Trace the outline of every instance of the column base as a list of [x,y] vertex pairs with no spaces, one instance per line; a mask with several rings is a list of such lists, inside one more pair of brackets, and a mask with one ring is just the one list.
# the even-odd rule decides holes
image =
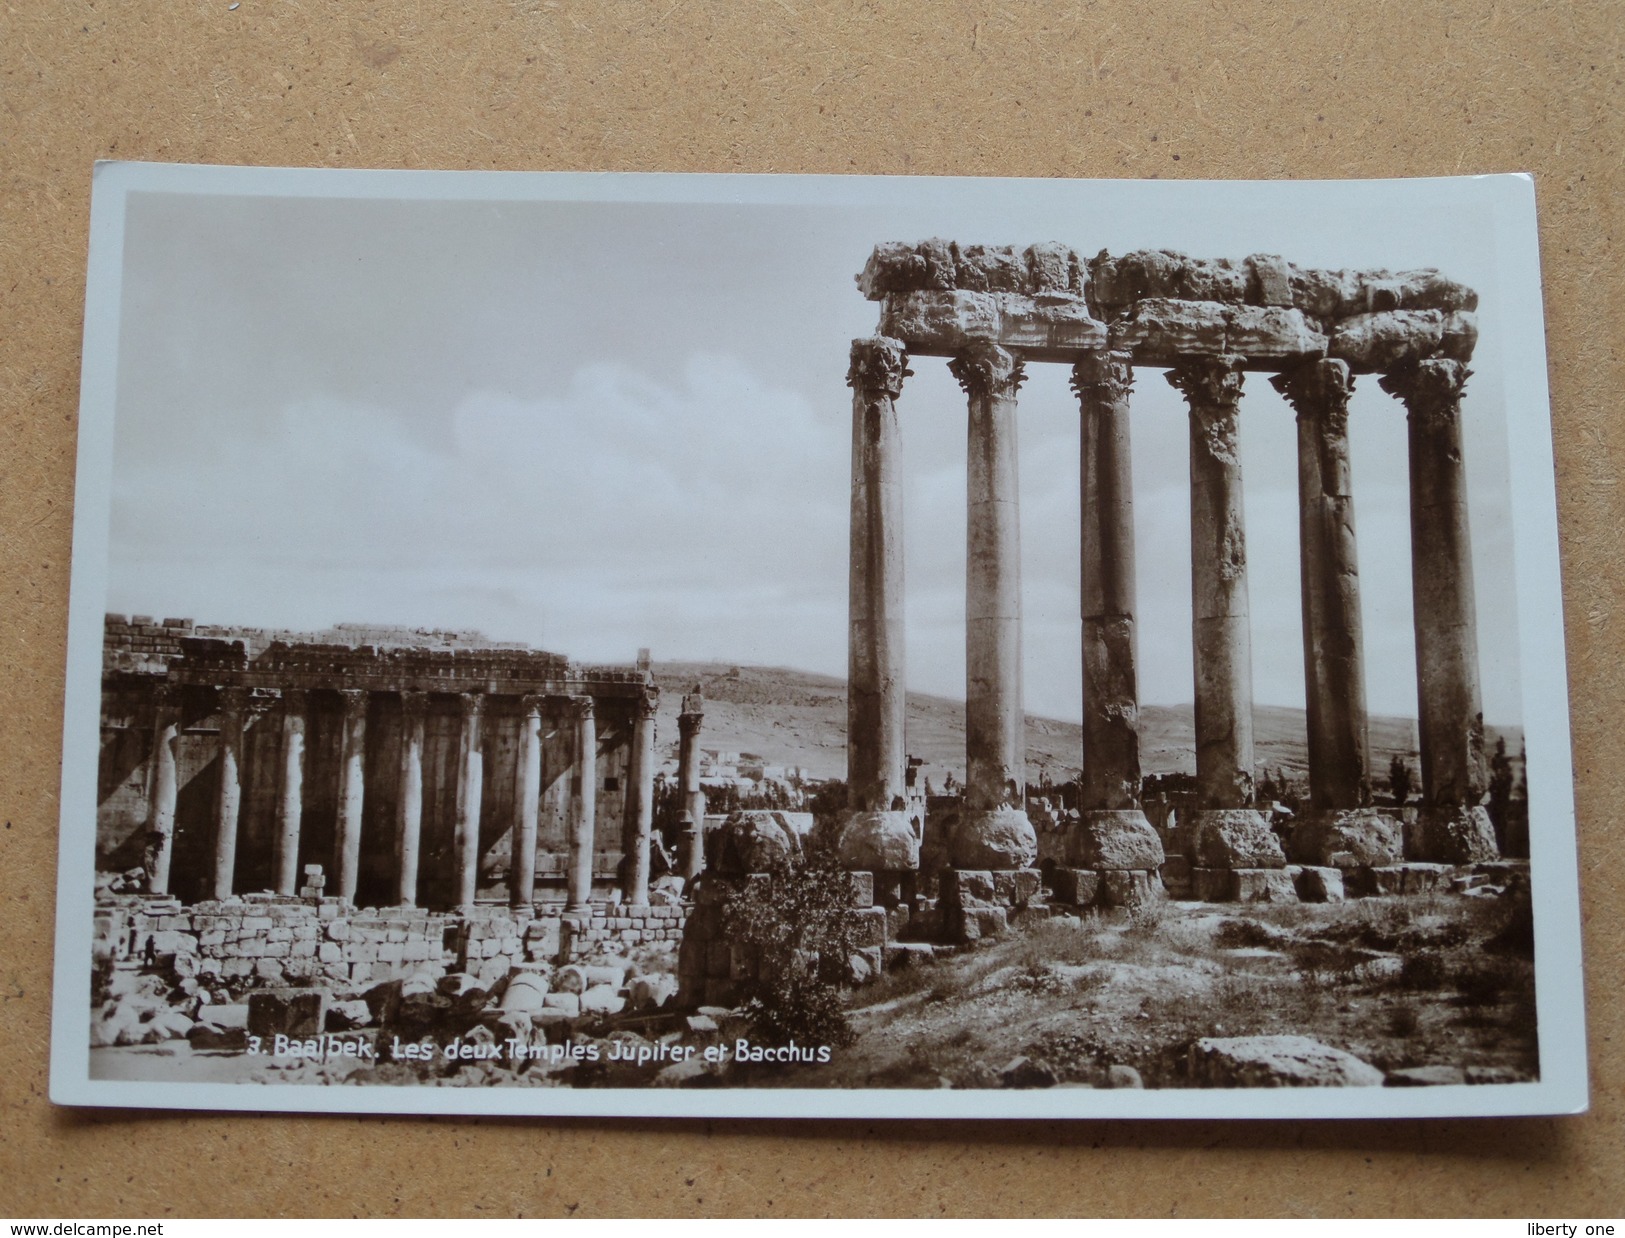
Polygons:
[[1166,858],[1160,839],[1140,808],[1085,810],[1068,832],[1066,852],[1069,865],[1074,868],[1088,870],[1158,870]]
[[566,903],[563,913],[568,916],[591,916],[594,909],[592,903]]
[[1311,809],[1295,824],[1290,837],[1288,851],[1293,862],[1316,867],[1347,868],[1397,864],[1403,859],[1403,824],[1390,812],[1373,808],[1350,809]]
[[899,811],[878,811],[858,810],[851,813],[841,828],[837,843],[837,860],[843,868],[854,871],[887,872],[918,869],[920,844],[907,813]]
[[1419,824],[1421,854],[1407,858],[1430,862],[1457,865],[1499,859],[1500,855],[1493,828],[1485,808],[1481,806],[1445,805],[1425,807],[1421,810]]
[[950,841],[949,858],[952,868],[973,870],[1011,870],[1027,868],[1036,860],[1038,848],[1036,833],[1024,810],[1007,808],[984,810],[966,808],[962,813]]
[[1280,869],[1286,866],[1286,856],[1266,816],[1257,809],[1206,809],[1183,814],[1179,826],[1180,839],[1185,855],[1198,868],[1221,869]]

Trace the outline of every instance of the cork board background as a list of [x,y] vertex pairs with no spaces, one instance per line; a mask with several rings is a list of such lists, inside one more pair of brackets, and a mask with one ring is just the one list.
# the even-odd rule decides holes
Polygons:
[[[352,6],[260,0],[111,4],[104,0],[16,0],[0,9],[0,867],[0,1214],[68,1217],[242,1214],[1025,1214],[1620,1215],[1625,1212],[1625,1028],[1616,981],[1622,965],[1620,804],[1625,795],[1625,675],[1618,654],[1625,596],[1619,414],[1625,305],[1615,237],[1625,196],[1620,40],[1625,3],[1314,2],[1093,0],[1079,5],[717,3],[521,0],[466,6],[399,0]],[[1588,978],[1593,1112],[1575,1119],[1324,1124],[1112,1123],[671,1123],[220,1116],[55,1110],[45,1098],[60,736],[79,356],[91,163],[95,158],[363,167],[1178,177],[1361,177],[1533,171],[1539,195],[1566,594]]]

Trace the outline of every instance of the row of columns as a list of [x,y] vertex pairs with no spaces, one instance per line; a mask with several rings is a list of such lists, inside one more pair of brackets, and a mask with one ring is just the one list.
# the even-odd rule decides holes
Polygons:
[[[243,741],[249,717],[268,708],[271,698],[236,685],[218,688],[220,771],[210,889],[215,899],[233,893],[240,814]],[[567,905],[576,912],[590,907],[596,812],[598,742],[593,697],[568,697],[572,737]],[[333,894],[353,902],[358,887],[365,788],[366,689],[344,689]],[[427,692],[402,691],[402,722],[395,830],[396,903],[411,907],[417,899],[423,810],[423,758]],[[179,782],[176,750],[180,727],[179,703],[174,687],[158,687],[149,780],[147,869],[152,892],[168,893]],[[275,892],[292,896],[298,889],[304,777],[307,698],[304,690],[288,689],[281,692],[283,704],[273,870]],[[459,906],[473,906],[477,892],[484,762],[482,739],[485,693],[462,693],[457,768],[455,847]],[[514,907],[529,906],[534,886],[542,773],[542,724],[546,697],[534,694],[521,699],[521,739],[517,778],[517,816],[511,836],[510,897]],[[628,778],[633,798],[629,875],[623,897],[631,904],[648,903],[653,805],[655,697],[647,692],[635,702]],[[685,729],[685,744],[691,747],[698,726]]]
[[[949,362],[968,397],[966,790],[964,814],[950,844],[950,863],[962,867],[1012,867],[1032,861],[1025,813],[1018,502],[1014,409],[1023,363],[1004,348],[975,343]],[[1378,380],[1408,411],[1413,580],[1424,803],[1445,814],[1475,811],[1486,785],[1460,408],[1467,368],[1453,360],[1426,360],[1387,373]],[[1316,360],[1271,379],[1298,415],[1301,578],[1312,806],[1327,813],[1359,809],[1371,801],[1366,698],[1347,424],[1353,377],[1343,360]],[[1189,408],[1197,784],[1204,809],[1247,809],[1253,802],[1254,741],[1250,629],[1238,414],[1243,382],[1240,356],[1188,358],[1166,374]],[[1082,417],[1083,813],[1138,815],[1140,788],[1133,525],[1129,411],[1133,358],[1124,351],[1080,355],[1071,375]],[[847,382],[854,390],[849,720],[850,832],[902,788],[904,709],[900,467],[896,412],[907,355],[899,340],[855,340]],[[848,865],[869,867],[855,846]]]

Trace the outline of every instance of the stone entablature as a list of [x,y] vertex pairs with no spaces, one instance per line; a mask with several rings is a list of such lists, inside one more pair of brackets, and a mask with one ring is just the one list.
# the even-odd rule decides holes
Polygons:
[[1104,251],[1086,262],[1062,245],[1015,247],[963,246],[934,239],[917,245],[878,245],[856,282],[866,298],[883,303],[878,335],[901,341],[911,354],[950,357],[975,343],[995,343],[1027,361],[1075,362],[1079,353],[1108,349],[1129,352],[1135,365],[1172,366],[1191,356],[1229,356],[1237,369],[1276,372],[1319,357],[1343,360],[1354,373],[1384,373],[1403,363],[1439,359],[1466,362],[1477,341],[1477,293],[1432,269],[1349,271],[1300,267],[1275,255],[1259,254],[1240,259],[1196,259],[1168,250],[1143,250],[1116,257]]

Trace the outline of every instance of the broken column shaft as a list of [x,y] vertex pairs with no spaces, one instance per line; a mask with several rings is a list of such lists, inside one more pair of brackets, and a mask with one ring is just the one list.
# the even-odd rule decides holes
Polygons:
[[879,337],[853,341],[847,380],[853,391],[853,417],[849,581],[848,764],[848,816],[839,839],[839,856],[844,866],[860,870],[898,870],[918,867],[918,844],[906,815],[905,684],[903,591],[902,482],[896,401],[908,372],[903,345],[897,341]]
[[959,825],[950,844],[950,862],[958,868],[1005,869],[1026,867],[1036,857],[1037,839],[1025,811],[1025,743],[1022,692],[1019,495],[1015,414],[1017,390],[1024,378],[1023,364],[1004,348],[980,343],[960,352],[951,363],[952,372],[968,395],[967,580],[966,609],[966,791]]

